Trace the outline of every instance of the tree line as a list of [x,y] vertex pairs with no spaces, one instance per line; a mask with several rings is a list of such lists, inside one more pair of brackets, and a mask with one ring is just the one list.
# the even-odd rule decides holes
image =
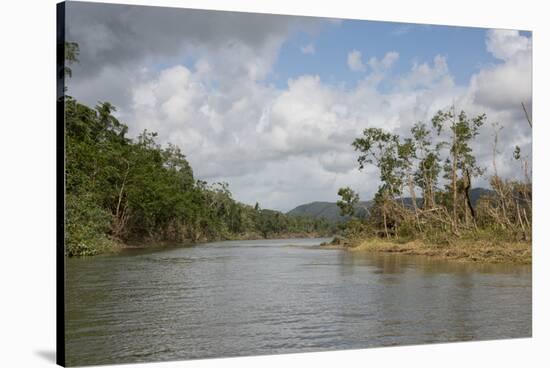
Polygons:
[[[324,234],[331,230],[326,220],[307,217],[288,216],[280,212],[240,203],[233,198],[227,183],[209,183],[195,178],[191,167],[180,147],[170,144],[163,146],[157,143],[157,134],[146,130],[135,138],[128,137],[128,126],[118,120],[113,114],[117,109],[108,102],[100,102],[93,108],[81,103],[69,96],[65,96],[65,158],[66,252],[69,256],[80,255],[93,255],[108,249],[115,243],[140,242],[198,242],[225,239],[278,236],[289,234]],[[65,75],[70,77],[72,73],[70,65],[78,60],[78,43],[67,43]]]
[[[438,111],[429,123],[421,122],[414,124],[407,136],[402,137],[384,129],[368,128],[351,143],[358,155],[358,169],[363,170],[368,166],[377,168],[380,184],[374,198],[374,203],[365,218],[355,219],[347,224],[346,231],[353,236],[377,236],[388,238],[437,237],[441,239],[471,235],[495,235],[511,239],[530,240],[532,197],[529,161],[522,153],[518,146],[509,150],[511,158],[518,163],[517,170],[522,172],[523,179],[503,179],[498,173],[496,161],[498,153],[498,139],[502,126],[494,123],[493,160],[492,173],[488,175],[488,181],[492,190],[475,203],[471,198],[472,180],[486,174],[488,169],[480,166],[472,148],[481,128],[488,122],[485,114],[470,117],[463,111],[457,112],[454,107]],[[338,191],[340,199],[337,203],[343,215],[355,215],[360,196],[352,189],[346,186]],[[531,121],[526,113],[530,126]]]
[[268,237],[291,233],[327,233],[330,227],[326,220],[307,217],[288,216],[280,212],[240,203],[233,198],[227,183],[210,184],[194,177],[192,168],[179,147],[169,144],[164,148],[156,142],[156,133],[144,131],[135,139],[127,137],[128,127],[113,116],[115,109],[109,102],[102,102],[92,109],[70,97],[66,97],[65,105],[66,159],[66,247],[68,255],[88,255],[97,253],[114,241],[123,242],[142,241],[198,242],[243,237]]

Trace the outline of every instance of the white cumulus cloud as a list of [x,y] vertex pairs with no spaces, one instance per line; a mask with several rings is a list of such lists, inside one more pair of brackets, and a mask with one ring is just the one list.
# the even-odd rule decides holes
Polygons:
[[487,50],[496,58],[503,62],[485,68],[472,78],[472,85],[477,103],[499,109],[517,109],[522,102],[530,106],[532,97],[532,46],[531,39],[520,35],[518,31],[489,30],[486,39]]
[[349,52],[347,56],[347,62],[348,66],[352,71],[357,72],[361,72],[366,71],[366,65],[364,64],[362,60],[362,56],[361,52],[357,50],[352,50],[354,51]]
[[509,60],[519,53],[531,51],[532,45],[531,39],[520,35],[519,31],[515,30],[493,30],[488,30],[486,40],[487,50],[495,57],[502,60]]

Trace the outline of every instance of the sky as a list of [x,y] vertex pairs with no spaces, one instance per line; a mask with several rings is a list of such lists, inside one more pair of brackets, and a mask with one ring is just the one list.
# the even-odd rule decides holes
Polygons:
[[259,202],[261,207],[287,211],[299,205],[315,201],[336,201],[338,188],[350,185],[365,200],[371,199],[379,186],[376,167],[358,171],[357,156],[350,143],[367,127],[382,128],[404,136],[417,121],[429,122],[435,113],[452,105],[472,116],[486,112],[487,122],[472,145],[479,163],[488,169],[485,175],[474,180],[474,186],[487,187],[487,177],[493,173],[493,146],[495,129],[499,131],[496,159],[498,174],[508,178],[519,177],[519,164],[511,159],[513,150],[517,144],[527,156],[531,151],[531,130],[525,119],[522,101],[530,114],[532,97],[532,40],[530,32],[521,31],[350,20],[93,3],[68,2],[66,38],[80,45],[79,63],[72,66],[74,76],[67,81],[68,94],[91,106],[107,100],[117,107],[116,116],[129,126],[129,136],[135,136],[145,129],[157,132],[160,144],[174,143],[180,147],[192,166],[196,178],[212,182],[227,182],[235,199],[248,204]]

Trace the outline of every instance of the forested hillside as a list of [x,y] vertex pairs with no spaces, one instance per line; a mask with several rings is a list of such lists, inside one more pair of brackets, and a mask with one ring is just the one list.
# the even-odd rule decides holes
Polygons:
[[113,242],[157,242],[161,241],[178,242],[197,242],[222,239],[281,236],[288,234],[298,235],[327,233],[329,226],[326,220],[302,216],[288,216],[282,213],[240,203],[233,199],[227,183],[209,183],[195,178],[191,167],[179,147],[172,145],[162,146],[157,143],[155,133],[144,131],[134,140],[127,136],[128,127],[113,116],[114,107],[109,102],[101,103],[93,109],[82,104],[70,97],[66,97],[66,172],[67,254],[72,255],[92,255],[110,247]]
[[[162,147],[156,140],[156,133],[145,130],[136,138],[128,137],[128,127],[114,116],[115,107],[108,102],[100,102],[93,108],[80,103],[70,96],[65,96],[65,124],[66,240],[66,252],[69,256],[80,255],[92,255],[112,249],[116,245],[132,242],[150,243],[169,242],[199,242],[222,239],[270,237],[279,236],[304,236],[326,234],[331,230],[326,220],[303,216],[288,216],[280,212],[260,208],[259,204],[252,206],[237,202],[232,196],[227,183],[209,183],[195,178],[191,167],[180,147],[169,144]],[[78,62],[79,44],[68,42],[65,46],[66,65],[63,72],[67,78],[72,75],[71,64]]]
[[[295,208],[287,212],[288,215],[293,216],[308,216],[325,219],[331,223],[338,223],[347,221],[352,217],[348,215],[342,215],[339,208],[335,202],[313,202],[298,206]],[[367,213],[364,209],[370,206],[370,202],[359,202],[355,211],[355,216],[362,217]]]

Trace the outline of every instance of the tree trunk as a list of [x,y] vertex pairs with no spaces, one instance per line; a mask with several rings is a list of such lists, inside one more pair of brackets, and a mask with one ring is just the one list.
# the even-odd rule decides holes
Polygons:
[[130,168],[130,164],[126,161],[127,168],[125,172],[124,176],[118,196],[118,200],[115,213],[115,224],[113,234],[118,237],[122,234],[123,229],[126,225],[127,216],[126,215],[126,210],[127,206],[125,205],[121,207],[123,196],[124,198],[124,192],[125,186],[129,172]]
[[389,238],[388,230],[387,225],[386,209],[386,205],[384,203],[383,210],[383,215],[384,229],[386,237],[387,238]]
[[414,189],[414,185],[411,173],[409,171],[408,176],[408,181],[409,189],[411,197],[413,203],[413,207],[415,216],[415,221],[418,229],[420,229],[420,226],[418,212],[416,196]]
[[455,232],[456,230],[458,221],[457,208],[457,163],[456,140],[456,135],[455,128],[453,125],[453,141],[451,151],[452,149],[452,169],[451,178],[452,182],[453,200],[453,225]]
[[475,209],[474,209],[470,195],[471,182],[471,178],[470,174],[468,170],[466,170],[466,175],[465,179],[466,179],[465,191],[465,195],[467,200],[467,204],[469,208],[470,214],[473,220],[474,227],[477,227],[476,220]]

